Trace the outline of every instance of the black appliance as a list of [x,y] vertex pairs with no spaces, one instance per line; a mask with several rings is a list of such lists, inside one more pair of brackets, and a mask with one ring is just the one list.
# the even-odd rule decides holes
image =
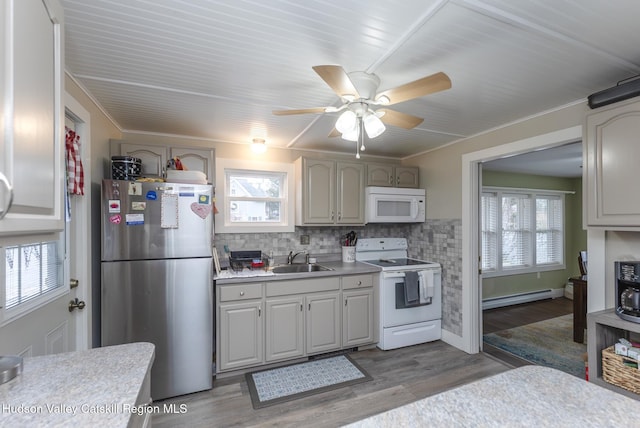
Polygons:
[[635,76],[621,81],[615,86],[590,95],[587,98],[589,107],[593,109],[604,106],[638,96],[640,95],[640,80],[639,76]]
[[640,261],[617,261],[615,264],[616,280],[615,278],[616,298],[616,312],[621,318],[631,322],[640,323]]

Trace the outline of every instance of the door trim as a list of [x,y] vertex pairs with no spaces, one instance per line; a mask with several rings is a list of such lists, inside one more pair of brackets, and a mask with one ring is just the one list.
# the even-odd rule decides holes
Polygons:
[[74,247],[76,251],[75,257],[79,257],[82,261],[78,266],[76,274],[79,284],[74,294],[87,304],[83,310],[74,311],[76,318],[76,327],[75,336],[76,350],[85,350],[90,348],[92,343],[92,333],[91,322],[92,318],[91,267],[92,260],[91,245],[91,161],[90,153],[91,141],[90,113],[73,97],[65,91],[65,114],[76,123],[76,132],[80,137],[82,147],[81,154],[83,166],[85,187],[83,196],[79,198],[74,215],[75,238]]
[[478,178],[479,164],[505,156],[525,153],[535,149],[549,148],[582,139],[582,125],[572,127],[469,153],[462,155],[462,311],[463,315],[461,344],[464,351],[468,353],[478,353],[480,349],[480,326],[482,313],[480,309],[481,301],[478,255],[479,202],[480,186]]

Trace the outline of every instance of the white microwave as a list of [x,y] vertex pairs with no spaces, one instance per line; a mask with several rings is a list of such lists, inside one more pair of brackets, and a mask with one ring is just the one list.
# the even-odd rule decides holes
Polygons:
[[425,215],[426,195],[424,189],[381,187],[375,187],[371,186],[365,188],[366,203],[365,214],[367,223],[416,223],[425,221]]

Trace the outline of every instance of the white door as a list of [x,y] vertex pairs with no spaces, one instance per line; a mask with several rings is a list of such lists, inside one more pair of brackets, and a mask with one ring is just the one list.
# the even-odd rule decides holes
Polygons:
[[[0,355],[15,355],[30,356],[45,355],[90,348],[90,264],[91,260],[90,231],[90,201],[89,114],[74,100],[67,96],[66,125],[74,128],[80,136],[81,159],[85,168],[85,194],[81,196],[73,196],[69,198],[70,217],[65,224],[65,232],[58,235],[37,235],[3,239],[2,243],[4,260],[0,260],[0,274],[5,275],[16,262],[17,256],[28,262],[44,259],[42,247],[31,245],[35,242],[58,239],[58,260],[62,261],[58,268],[63,271],[58,274],[63,286],[36,298],[28,299],[28,293],[20,291],[25,297],[24,302],[11,309],[2,308],[0,324]],[[5,297],[15,295],[14,290],[4,289],[0,290],[0,303],[5,303]],[[85,308],[69,310],[70,302],[76,303],[76,297],[78,305]],[[71,278],[77,279],[77,287],[69,288]]]

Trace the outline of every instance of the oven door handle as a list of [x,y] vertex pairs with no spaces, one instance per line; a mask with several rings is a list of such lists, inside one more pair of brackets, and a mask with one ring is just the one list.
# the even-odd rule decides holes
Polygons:
[[383,272],[382,275],[384,279],[397,278],[403,278],[405,277],[405,273],[403,272]]

